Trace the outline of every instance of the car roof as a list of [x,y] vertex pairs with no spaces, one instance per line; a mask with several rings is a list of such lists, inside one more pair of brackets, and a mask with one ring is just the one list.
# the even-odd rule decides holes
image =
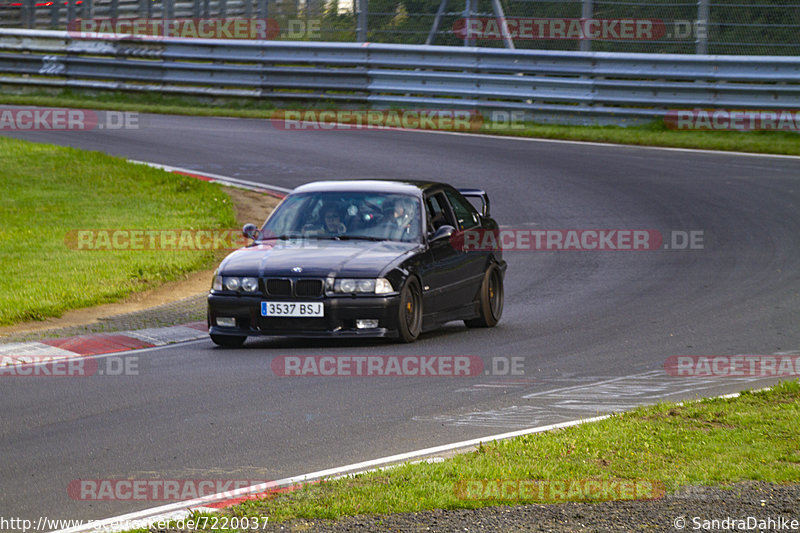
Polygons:
[[342,180],[320,181],[313,182],[302,185],[294,189],[291,193],[322,192],[331,192],[362,191],[405,194],[417,196],[432,188],[444,186],[446,184],[430,181],[406,180],[392,180],[367,179],[363,180]]

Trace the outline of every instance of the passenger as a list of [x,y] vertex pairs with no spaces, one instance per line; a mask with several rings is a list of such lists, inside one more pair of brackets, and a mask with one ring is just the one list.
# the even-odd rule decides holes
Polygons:
[[402,198],[395,201],[392,212],[388,223],[390,231],[387,237],[393,240],[401,240],[405,241],[412,240],[418,237],[419,233],[419,221],[415,202],[411,199]]

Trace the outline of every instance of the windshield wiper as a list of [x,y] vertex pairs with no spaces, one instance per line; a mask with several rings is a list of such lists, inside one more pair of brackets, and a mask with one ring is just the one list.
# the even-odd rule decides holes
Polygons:
[[384,241],[388,239],[379,237],[359,235],[341,235],[333,238],[335,238],[338,240],[357,240],[378,241]]
[[263,237],[261,237],[257,240],[288,240],[294,238],[299,238],[300,236],[301,235],[293,234],[286,234],[282,235],[276,236],[272,235]]
[[389,239],[379,237],[358,235],[335,235],[297,234],[283,234],[285,235],[274,236],[274,235],[261,238],[257,240],[285,240],[297,238],[300,239],[336,240],[356,240],[379,241],[385,241]]

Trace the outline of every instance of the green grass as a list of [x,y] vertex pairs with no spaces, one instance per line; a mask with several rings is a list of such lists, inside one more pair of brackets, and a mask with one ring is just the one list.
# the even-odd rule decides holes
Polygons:
[[470,480],[647,480],[656,482],[669,493],[684,485],[722,485],[751,480],[783,483],[800,481],[800,426],[800,383],[793,381],[782,383],[767,391],[745,392],[738,398],[708,399],[683,405],[665,403],[644,407],[597,422],[483,445],[478,449],[438,463],[406,464],[392,469],[309,485],[297,490],[243,503],[222,513],[228,516],[269,517],[269,523],[297,518],[333,519],[347,515],[416,512],[433,509],[475,508],[489,505],[550,502],[552,498],[498,499],[477,500],[459,497],[459,485]]
[[61,315],[64,311],[118,300],[133,292],[148,289],[196,270],[211,267],[216,256],[210,251],[78,251],[64,239],[70,230],[101,229],[189,229],[232,228],[236,224],[231,201],[219,186],[135,164],[99,153],[26,142],[0,137],[0,281],[0,326]]
[[[536,124],[525,124],[523,128],[511,134],[516,136],[636,145],[744,152],[787,155],[800,155],[800,137],[797,133],[768,131],[752,132],[677,131],[668,129],[661,120],[648,125],[623,127],[619,126],[571,126]],[[485,133],[509,134],[503,131],[494,131],[486,128]]]
[[84,92],[68,89],[52,92],[34,92],[27,94],[0,94],[0,103],[11,105],[30,105],[54,107],[87,108],[102,110],[134,111],[167,114],[205,116],[228,116],[244,118],[268,118],[276,106],[270,102],[259,102],[252,99],[213,98],[167,95],[155,92]]
[[[733,132],[677,131],[668,129],[661,120],[648,125],[623,127],[617,126],[571,126],[527,123],[518,129],[504,130],[485,125],[476,133],[482,133],[528,137],[625,144],[791,155],[800,155],[800,134],[789,132]],[[0,94],[0,103],[14,105],[30,105],[100,109],[183,115],[224,116],[247,118],[270,118],[277,107],[274,102],[243,98],[207,98],[163,95],[159,93],[125,93],[81,92],[73,89],[46,93],[33,93],[21,95]],[[302,108],[333,109],[341,107],[342,103],[332,102],[293,103],[286,108]],[[287,101],[292,93],[286,93]]]

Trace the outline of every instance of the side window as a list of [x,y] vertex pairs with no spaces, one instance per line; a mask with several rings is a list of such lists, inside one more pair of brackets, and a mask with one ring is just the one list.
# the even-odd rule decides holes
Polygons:
[[437,193],[429,197],[426,200],[427,227],[430,232],[434,231],[444,224],[452,224],[446,206],[446,201],[442,193]]
[[469,202],[464,200],[461,196],[447,189],[445,192],[455,214],[457,221],[456,229],[463,230],[473,228],[479,224],[479,216],[477,212]]

